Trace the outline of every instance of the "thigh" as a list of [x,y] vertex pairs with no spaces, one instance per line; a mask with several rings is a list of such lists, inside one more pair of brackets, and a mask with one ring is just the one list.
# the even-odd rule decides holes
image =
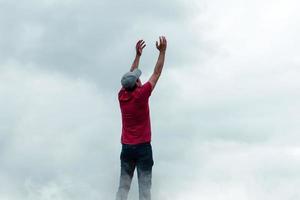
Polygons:
[[134,171],[136,166],[136,160],[134,158],[130,149],[122,148],[121,155],[120,153],[121,169],[121,175],[123,175],[127,174],[131,176],[133,176]]
[[144,146],[141,146],[138,150],[137,167],[139,171],[150,171],[151,173],[152,167],[154,165],[152,149],[151,144],[148,144]]

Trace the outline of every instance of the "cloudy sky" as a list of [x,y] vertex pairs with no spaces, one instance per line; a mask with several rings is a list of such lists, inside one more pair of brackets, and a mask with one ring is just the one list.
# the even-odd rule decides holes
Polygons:
[[[154,200],[270,200],[300,200],[299,186],[300,182],[300,89],[300,23],[299,2],[295,0],[226,0],[192,0],[188,1],[172,0],[144,2],[136,0],[123,1],[93,0],[0,0],[0,200],[99,200],[114,199],[119,179],[119,163],[121,122],[117,94],[120,88],[120,77],[129,69],[134,57],[134,45],[139,38],[147,42],[140,64],[143,82],[147,81],[153,70],[158,54],[154,44],[160,34],[168,38],[168,47],[166,61],[162,76],[150,99],[154,158],[152,195]],[[129,196],[131,200],[138,200],[137,182],[135,177]]]

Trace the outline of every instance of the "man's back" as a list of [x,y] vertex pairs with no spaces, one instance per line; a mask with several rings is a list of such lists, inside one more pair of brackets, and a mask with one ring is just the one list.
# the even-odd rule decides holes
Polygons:
[[136,144],[143,143],[151,141],[151,126],[150,122],[149,99],[152,91],[152,87],[150,83],[146,82],[145,84],[140,87],[138,87],[133,91],[129,92],[122,88],[119,93],[118,96],[122,117],[122,133],[121,142],[124,144]]

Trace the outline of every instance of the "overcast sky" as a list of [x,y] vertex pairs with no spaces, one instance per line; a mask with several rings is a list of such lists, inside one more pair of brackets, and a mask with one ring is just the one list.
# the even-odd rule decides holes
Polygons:
[[[159,35],[165,35],[168,40],[166,60],[162,75],[150,99],[154,160],[152,197],[156,200],[299,200],[300,170],[300,38],[300,3],[295,0],[226,0],[193,0],[189,1],[169,0],[162,1],[156,0],[145,2],[134,0],[116,2],[105,0],[0,0],[0,200],[113,200],[118,186],[121,124],[120,111],[117,99],[121,76],[129,70],[134,57],[134,47],[137,40],[144,39],[147,45],[141,58],[142,82],[147,81],[153,70],[158,54],[154,44]],[[137,180],[135,176],[129,196],[131,200],[138,200]]]

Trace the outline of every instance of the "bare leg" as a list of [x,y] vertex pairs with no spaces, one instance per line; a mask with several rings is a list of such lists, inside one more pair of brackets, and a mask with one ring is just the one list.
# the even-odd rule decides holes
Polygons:
[[120,181],[118,190],[116,200],[127,200],[128,194],[132,180],[132,179],[134,172],[135,167],[135,163],[134,161],[122,160],[121,158],[121,170]]
[[154,163],[153,160],[152,154],[152,150],[151,145],[146,145],[148,146],[142,147],[139,151],[139,157],[137,161],[138,182],[139,188],[139,200],[151,200],[151,196],[152,172],[152,167]]

